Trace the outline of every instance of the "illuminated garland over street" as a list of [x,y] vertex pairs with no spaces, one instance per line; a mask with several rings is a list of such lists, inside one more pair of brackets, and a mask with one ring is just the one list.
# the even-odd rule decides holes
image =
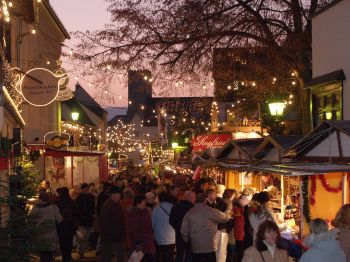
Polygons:
[[139,150],[145,160],[148,158],[149,150],[149,144],[146,138],[144,139],[140,138],[136,138],[135,132],[135,128],[134,124],[124,124],[121,120],[117,120],[119,121],[113,126],[107,128],[107,140],[109,151],[112,153],[123,154],[134,151]]

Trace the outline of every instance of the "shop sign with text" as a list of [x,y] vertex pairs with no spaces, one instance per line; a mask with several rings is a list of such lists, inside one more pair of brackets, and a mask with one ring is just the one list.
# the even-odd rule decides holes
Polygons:
[[228,142],[232,139],[232,135],[230,134],[210,134],[208,135],[200,135],[196,137],[192,140],[192,145],[193,149],[192,149],[194,152],[199,151],[203,151],[207,149],[217,149],[221,148]]

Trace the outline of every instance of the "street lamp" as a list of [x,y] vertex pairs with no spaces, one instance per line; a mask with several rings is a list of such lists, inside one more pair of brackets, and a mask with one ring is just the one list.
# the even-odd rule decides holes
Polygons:
[[174,142],[171,144],[173,149],[175,149],[179,146],[177,142]]
[[277,117],[282,115],[285,107],[285,103],[281,102],[271,102],[270,104],[269,102],[269,107],[271,115],[276,116],[277,116]]
[[72,112],[71,115],[73,121],[77,121],[79,118],[79,112]]

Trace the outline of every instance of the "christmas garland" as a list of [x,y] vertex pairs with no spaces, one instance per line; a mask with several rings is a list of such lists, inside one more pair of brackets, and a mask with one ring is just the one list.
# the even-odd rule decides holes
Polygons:
[[303,176],[302,179],[302,188],[303,206],[303,214],[307,223],[309,223],[311,220],[311,214],[309,205],[309,201],[308,186],[309,185],[308,178],[307,176]]
[[311,182],[311,186],[310,199],[309,197],[310,201],[310,204],[313,205],[315,204],[315,200],[316,188],[316,176],[311,176],[310,178]]
[[321,175],[318,175],[319,178],[323,186],[326,190],[326,191],[334,193],[338,193],[338,192],[342,191],[342,180],[340,183],[338,187],[331,187],[327,181],[325,177],[326,176],[319,174]]

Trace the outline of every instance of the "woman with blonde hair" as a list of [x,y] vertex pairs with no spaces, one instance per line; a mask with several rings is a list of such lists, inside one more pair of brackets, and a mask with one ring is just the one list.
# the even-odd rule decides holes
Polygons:
[[333,226],[334,226],[339,229],[339,241],[342,248],[346,256],[347,262],[350,262],[350,204],[346,204],[341,207],[337,213],[335,218],[332,222]]

